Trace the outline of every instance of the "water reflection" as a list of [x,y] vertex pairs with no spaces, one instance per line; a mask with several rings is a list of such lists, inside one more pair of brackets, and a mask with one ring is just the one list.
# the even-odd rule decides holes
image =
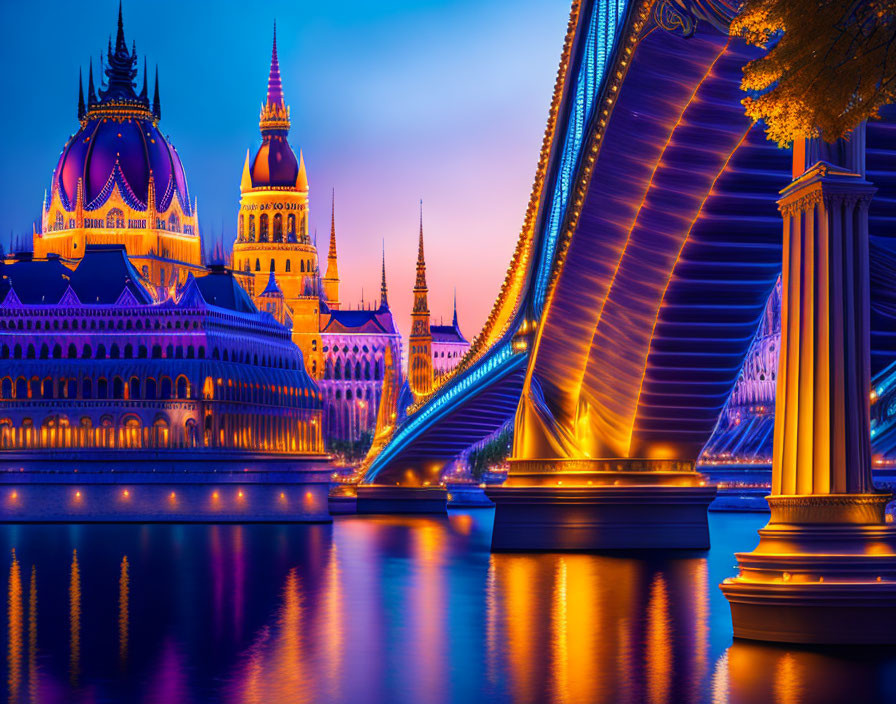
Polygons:
[[[9,702],[218,702],[272,704],[283,702],[426,702],[605,702],[610,703],[871,701],[896,686],[896,657],[882,650],[842,653],[732,643],[727,605],[715,586],[734,569],[732,552],[751,548],[763,517],[714,517],[711,552],[673,557],[661,555],[489,554],[490,511],[476,511],[444,517],[341,518],[332,526],[0,526],[0,547],[8,557],[6,682]],[[41,638],[37,637],[37,601],[41,602]]]

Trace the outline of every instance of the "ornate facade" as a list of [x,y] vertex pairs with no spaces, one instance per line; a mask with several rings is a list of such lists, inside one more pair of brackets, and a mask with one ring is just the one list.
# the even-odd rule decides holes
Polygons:
[[422,201],[421,204],[418,253],[411,320],[411,330],[409,338],[408,377],[410,390],[416,400],[432,392],[433,382],[433,339],[430,327],[430,314],[427,297],[426,269],[424,251],[422,211]]
[[148,91],[148,74],[144,58],[141,92],[136,91],[138,57],[135,47],[128,50],[120,8],[115,44],[110,43],[100,69],[102,78],[97,88],[91,62],[86,96],[80,82],[78,112],[80,130],[66,143],[55,169],[49,194],[44,198],[40,230],[34,233],[33,254],[40,259],[53,252],[68,260],[80,260],[89,244],[123,244],[142,278],[162,288],[185,281],[189,272],[201,272],[201,247],[195,201],[191,202],[181,158],[159,129],[161,115],[158,70],[151,102]]
[[273,453],[322,453],[321,395],[303,367],[300,351],[291,343],[289,331],[265,313],[260,313],[229,271],[217,266],[201,277],[190,276],[174,296],[158,301],[142,284],[122,245],[89,245],[72,271],[56,254],[39,259],[23,254],[0,263],[0,447],[6,450],[117,450],[202,448]]
[[275,33],[266,97],[260,120],[262,142],[253,158],[247,153],[241,184],[241,200],[232,263],[239,279],[259,308],[269,312],[292,330],[292,338],[303,353],[307,373],[319,382],[325,406],[324,431],[328,440],[355,442],[374,430],[385,376],[386,349],[397,366],[401,358],[401,343],[389,307],[383,267],[381,299],[375,309],[357,310],[344,309],[340,302],[334,195],[331,205],[331,228],[326,274],[320,277],[317,248],[308,235],[309,185],[303,154],[297,157],[288,142],[289,114],[283,95]]
[[430,332],[432,343],[432,360],[434,377],[438,377],[453,370],[470,348],[470,344],[460,331],[455,298],[452,320],[451,325],[430,325]]

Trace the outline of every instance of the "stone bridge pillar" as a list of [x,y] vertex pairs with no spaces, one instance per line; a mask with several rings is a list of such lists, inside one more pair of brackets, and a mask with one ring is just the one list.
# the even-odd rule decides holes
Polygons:
[[[896,643],[896,531],[885,522],[884,509],[891,496],[874,490],[871,474],[869,418],[870,368],[870,328],[868,207],[875,189],[863,176],[864,134],[859,130],[848,145],[861,158],[837,158],[833,147],[795,149],[795,178],[779,199],[784,225],[782,332],[778,372],[770,523],[760,531],[760,543],[753,552],[738,554],[739,576],[725,580],[721,588],[730,603],[735,637],[795,643]],[[808,168],[801,170],[803,154],[807,155]]]

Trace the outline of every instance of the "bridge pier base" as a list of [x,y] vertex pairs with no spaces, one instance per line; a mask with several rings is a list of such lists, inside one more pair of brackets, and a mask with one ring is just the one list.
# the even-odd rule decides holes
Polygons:
[[356,493],[356,509],[358,514],[447,514],[447,490],[443,487],[415,487],[380,485],[358,485]]
[[708,485],[690,462],[621,459],[617,460],[512,460],[510,474],[505,485],[487,488],[486,493],[496,506],[492,550],[547,550],[592,551],[626,549],[707,549],[710,544],[706,509],[716,495],[716,488]]

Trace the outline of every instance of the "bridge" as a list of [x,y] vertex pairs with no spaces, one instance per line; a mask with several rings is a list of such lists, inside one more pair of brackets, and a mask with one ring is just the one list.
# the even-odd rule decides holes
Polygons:
[[762,129],[742,115],[741,67],[759,51],[726,35],[732,9],[722,2],[638,2],[631,0],[585,0],[573,6],[534,187],[522,231],[501,292],[489,319],[462,364],[428,398],[417,404],[365,470],[364,483],[420,483],[432,480],[457,453],[488,435],[516,414],[514,457],[527,459],[611,457],[693,461],[711,433],[735,381],[781,266],[781,234],[775,197],[790,176],[790,153],[766,142]]

